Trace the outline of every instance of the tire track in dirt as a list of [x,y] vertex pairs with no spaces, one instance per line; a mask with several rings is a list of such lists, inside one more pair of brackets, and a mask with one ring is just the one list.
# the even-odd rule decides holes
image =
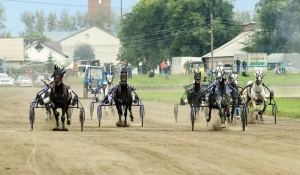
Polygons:
[[37,147],[38,147],[34,136],[32,136],[32,139],[33,147],[31,152],[26,159],[27,166],[36,174],[40,174],[40,172],[36,164],[36,153]]

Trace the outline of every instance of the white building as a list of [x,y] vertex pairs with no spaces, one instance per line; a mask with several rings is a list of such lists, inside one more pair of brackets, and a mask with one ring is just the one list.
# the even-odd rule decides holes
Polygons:
[[37,41],[27,46],[24,51],[25,59],[26,61],[43,62],[47,62],[50,55],[54,58],[51,59],[56,61],[54,62],[61,65],[68,63],[69,61],[69,57],[61,52],[61,47],[58,42],[56,47],[52,44],[55,42],[45,42]]
[[120,40],[116,37],[96,27],[92,27],[81,31],[59,41],[62,46],[62,52],[67,55],[71,58],[73,59],[74,55],[74,50],[81,45],[89,45],[93,47],[95,55],[95,59],[100,60],[101,66],[105,63],[113,63],[117,61],[117,57],[119,52],[120,44]]

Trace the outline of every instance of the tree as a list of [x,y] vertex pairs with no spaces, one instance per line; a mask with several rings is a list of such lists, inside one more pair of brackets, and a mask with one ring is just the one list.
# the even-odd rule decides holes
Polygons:
[[47,29],[49,32],[54,31],[56,30],[58,26],[57,25],[57,18],[56,13],[52,12],[50,12],[47,17]]
[[74,57],[75,59],[86,60],[93,60],[95,59],[95,55],[93,47],[89,45],[81,45],[77,47],[74,51]]
[[52,52],[50,51],[48,55],[47,60],[46,68],[47,72],[52,72],[53,70],[53,68],[55,64],[54,65],[55,60],[53,56],[52,57]]
[[21,14],[21,21],[25,26],[25,33],[30,34],[32,34],[36,32],[35,27],[36,21],[36,17],[34,12],[26,11],[25,12]]
[[241,27],[233,19],[233,5],[230,1],[216,0],[190,0],[186,1],[180,0],[158,0],[154,1],[144,0],[140,0],[133,8],[131,13],[127,13],[122,21],[121,30],[118,35],[122,44],[120,51],[119,59],[127,60],[128,62],[133,63],[140,56],[146,57],[150,68],[154,68],[164,59],[176,56],[196,56],[198,57],[210,52],[210,14],[212,13],[214,17],[214,47],[216,48],[231,40],[233,38],[241,31]]
[[2,3],[0,3],[0,30],[4,29],[5,27],[6,29],[4,22],[5,24],[6,19],[6,15],[5,14],[6,10]]
[[94,14],[90,14],[88,17],[88,23],[90,27],[96,27],[100,28],[105,31],[115,36],[117,35],[117,34],[120,30],[120,16],[118,15],[113,11],[110,13],[109,14],[104,12],[101,8]]
[[58,22],[58,27],[59,31],[73,31],[74,25],[74,20],[73,22],[72,18],[69,13],[66,9],[63,9],[61,13],[60,18]]
[[297,0],[260,0],[256,5],[256,13],[257,13],[260,25],[260,31],[256,32],[254,36],[249,39],[245,48],[246,51],[271,53],[275,52],[282,53],[287,53],[300,52],[300,22],[299,24],[300,18],[299,12],[300,10],[300,2]]
[[88,27],[88,14],[85,12],[81,12],[77,10],[75,15],[76,17],[77,28],[82,29]]
[[38,9],[35,13],[36,17],[36,29],[37,33],[42,34],[44,33],[45,29],[46,20],[45,19],[44,11],[42,10],[39,11]]

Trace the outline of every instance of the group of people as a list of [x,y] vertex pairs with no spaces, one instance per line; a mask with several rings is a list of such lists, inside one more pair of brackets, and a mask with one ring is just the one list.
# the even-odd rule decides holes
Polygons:
[[160,67],[162,75],[170,75],[171,69],[171,62],[168,58],[167,61],[163,60],[160,65]]
[[137,58],[136,65],[138,69],[138,73],[139,75],[143,74],[147,74],[148,69],[147,62],[146,58],[144,57],[142,61],[139,57],[138,60]]
[[286,74],[286,63],[285,62],[281,62],[280,64],[279,62],[275,71],[277,71],[275,73],[277,74],[275,75],[282,74]]
[[[243,72],[242,75],[245,76],[246,76],[247,64],[246,59],[244,59],[242,63]],[[241,62],[238,57],[236,61],[235,60],[236,64],[237,74],[241,73],[240,72],[240,68]]]
[[193,75],[195,73],[199,73],[200,71],[200,69],[197,64],[192,64],[192,60],[187,60],[184,64],[183,68],[185,69],[185,75]]

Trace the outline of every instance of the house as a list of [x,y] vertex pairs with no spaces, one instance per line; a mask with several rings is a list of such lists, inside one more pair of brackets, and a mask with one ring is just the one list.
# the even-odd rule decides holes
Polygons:
[[53,57],[52,59],[58,64],[62,65],[68,63],[69,61],[69,57],[66,55],[62,53],[62,49],[60,44],[58,43],[60,42],[48,42],[36,41],[26,46],[24,51],[25,59],[26,61],[43,62],[47,62],[49,56]]
[[253,22],[248,24],[244,24],[244,30],[237,36],[230,41],[218,48],[213,51],[213,63],[211,57],[211,52],[206,54],[207,55],[202,56],[203,62],[204,62],[205,70],[210,69],[211,69],[212,66],[214,70],[215,69],[217,62],[221,62],[224,64],[234,64],[238,57],[240,61],[246,60],[249,70],[251,70],[257,67],[261,67],[266,70],[267,68],[267,54],[265,53],[248,53],[245,51],[243,51],[244,46],[245,47],[244,43],[255,33],[255,23]]
[[79,32],[61,40],[60,39],[60,43],[62,47],[62,52],[67,55],[71,58],[73,59],[74,57],[74,53],[75,49],[79,47],[81,45],[91,45],[94,50],[95,55],[95,59],[100,60],[101,66],[105,63],[113,63],[117,61],[117,57],[119,52],[120,44],[120,40],[116,37],[104,31],[97,27],[93,27],[80,31]]
[[287,67],[286,68],[287,72],[294,72],[298,73],[300,70],[300,54],[296,53],[288,54],[290,53],[273,53],[267,56],[268,64],[268,70],[273,70],[283,62],[285,62]]
[[23,38],[1,38],[0,41],[0,59],[6,58],[6,66],[9,67],[19,67],[24,61],[24,49]]

